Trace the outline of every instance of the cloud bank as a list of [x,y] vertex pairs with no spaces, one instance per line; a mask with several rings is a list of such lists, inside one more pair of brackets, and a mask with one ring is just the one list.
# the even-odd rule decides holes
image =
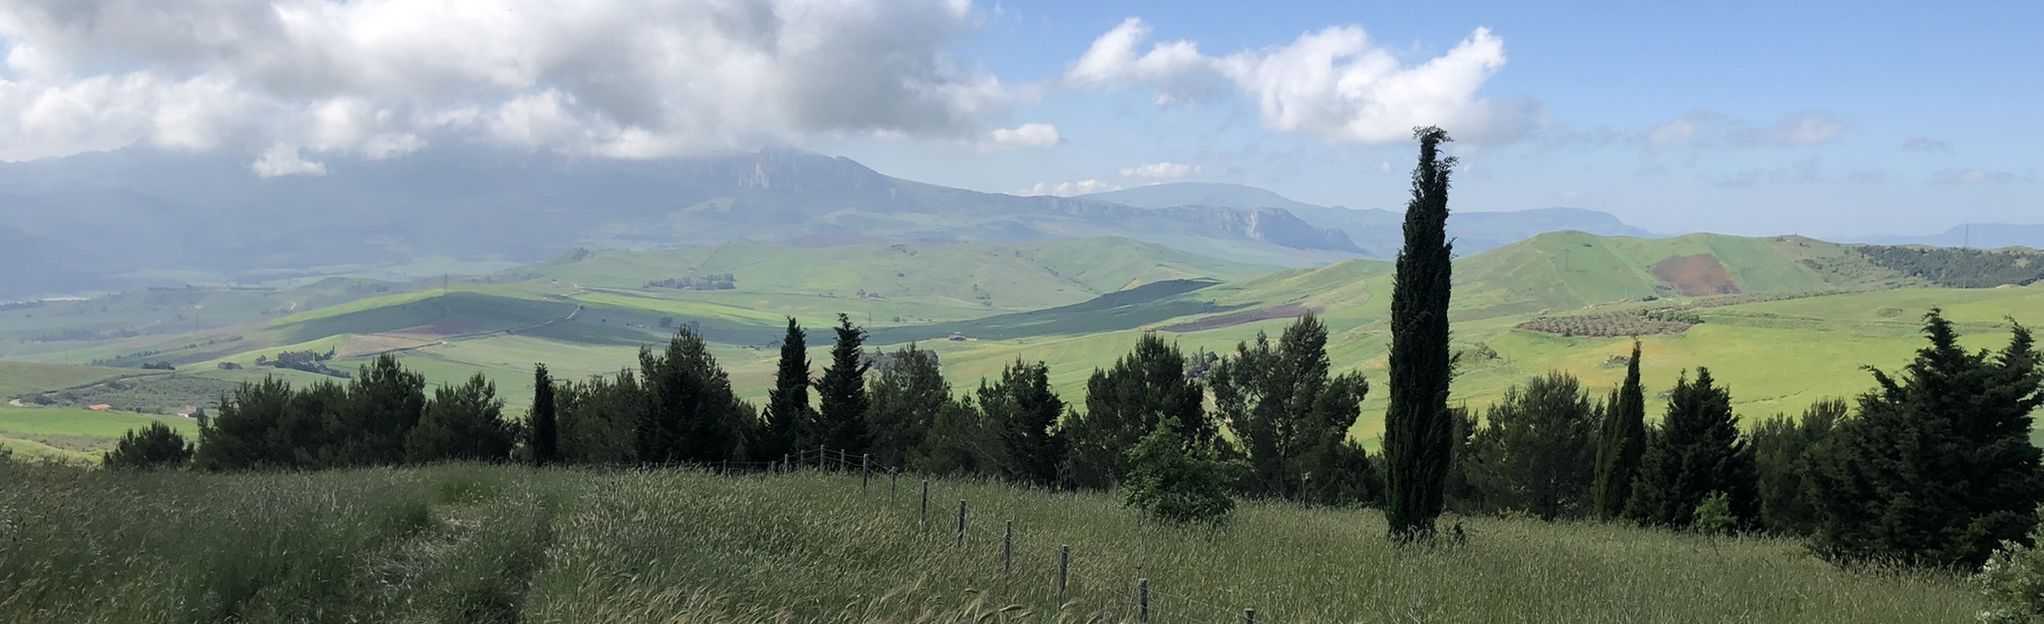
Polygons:
[[[251,169],[266,176],[324,172],[321,157],[392,158],[448,138],[606,158],[653,158],[706,149],[747,146],[816,134],[865,133],[971,139],[1004,115],[1019,91],[953,60],[944,51],[975,25],[965,0],[266,0],[9,0],[0,6],[0,161],[22,161],[143,144],[172,149],[245,151],[255,156]],[[1016,140],[1041,142],[1041,134],[1025,125]]]
[[1498,103],[1477,96],[1482,85],[1506,64],[1503,40],[1486,28],[1479,28],[1445,54],[1408,67],[1387,49],[1374,43],[1359,26],[1332,27],[1304,34],[1289,44],[1219,56],[1204,55],[1194,42],[1182,40],[1154,43],[1147,51],[1139,50],[1152,31],[1139,18],[1130,18],[1096,39],[1065,75],[1067,85],[1089,89],[1133,88],[1151,90],[1160,104],[1201,101],[1238,93],[1256,101],[1263,124],[1273,130],[1311,134],[1331,140],[1371,144],[1408,141],[1415,126],[1439,125],[1452,130],[1457,138],[1477,142],[1503,142],[1518,138],[1534,126],[1534,106]]

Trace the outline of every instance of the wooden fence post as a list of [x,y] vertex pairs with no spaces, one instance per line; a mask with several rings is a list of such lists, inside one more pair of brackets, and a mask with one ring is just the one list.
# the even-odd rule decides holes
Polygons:
[[789,471],[789,454],[784,452],[783,458],[779,466],[779,472],[785,473]]
[[890,471],[890,498],[893,498],[897,494],[898,486],[899,469],[894,469]]
[[1244,609],[1244,624],[1255,624],[1255,608]]
[[1149,586],[1147,578],[1139,578],[1138,587],[1138,624],[1148,624],[1149,620]]
[[929,520],[929,483],[928,479],[923,479],[922,484],[921,515],[923,525],[927,528]]
[[1004,573],[1011,571],[1012,565],[1012,539],[1013,535],[1012,524],[1012,519],[1005,522],[1002,550],[1002,564]]
[[1070,555],[1070,545],[1061,545],[1059,558],[1057,582],[1057,596],[1060,610],[1066,598]]
[[868,487],[870,479],[870,453],[862,455],[862,491]]
[[817,467],[820,472],[826,469],[826,461],[827,453],[825,447],[820,444],[818,450]]
[[959,503],[957,522],[956,544],[962,547],[965,539],[966,519],[966,501],[962,498]]

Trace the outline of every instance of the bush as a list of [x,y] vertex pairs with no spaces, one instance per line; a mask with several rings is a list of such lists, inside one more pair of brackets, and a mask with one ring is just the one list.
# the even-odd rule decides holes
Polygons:
[[[1979,622],[2005,624],[2044,622],[2044,550],[2012,541],[2004,541],[1972,579],[1978,585],[1991,606],[1978,615]],[[2029,533],[2030,542],[2044,544],[2044,529],[2034,528]],[[2044,516],[2044,508],[2040,508],[2039,514]]]
[[180,434],[162,422],[153,422],[141,430],[129,430],[103,460],[105,466],[113,468],[150,469],[168,467],[180,467],[188,463],[194,455],[194,447]]
[[1166,425],[1159,427],[1143,439],[1126,454],[1130,475],[1124,485],[1127,505],[1142,509],[1150,518],[1178,524],[1195,523],[1214,525],[1224,524],[1235,503],[1228,493],[1225,466],[1218,460],[1189,449],[1185,441]]

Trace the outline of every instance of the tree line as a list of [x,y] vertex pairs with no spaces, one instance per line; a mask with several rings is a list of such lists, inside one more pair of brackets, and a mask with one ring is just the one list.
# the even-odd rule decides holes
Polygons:
[[1450,159],[1438,155],[1446,134],[1431,128],[1417,132],[1422,149],[1393,285],[1389,394],[1382,453],[1374,456],[1348,435],[1372,386],[1358,374],[1334,372],[1326,351],[1328,330],[1309,313],[1274,338],[1260,333],[1225,356],[1193,355],[1148,333],[1110,367],[1091,372],[1081,410],[1052,391],[1047,363],[1018,360],[963,393],[944,378],[934,355],[909,344],[874,371],[864,351],[866,332],[841,313],[821,375],[813,374],[806,329],[788,318],[773,388],[763,410],[736,398],[728,377],[695,329],[683,327],[663,349],[641,348],[636,369],[562,382],[537,365],[529,419],[508,421],[492,384],[480,376],[426,395],[424,378],[383,355],[344,383],[326,380],[297,390],[276,379],[244,384],[224,398],[194,448],[165,427],[133,432],[107,457],[116,467],[188,461],[205,470],[339,467],[457,460],[524,461],[539,465],[652,465],[781,460],[805,448],[822,447],[927,474],[987,476],[1040,487],[1122,489],[1131,504],[1168,521],[1221,521],[1238,495],[1315,504],[1382,506],[1395,540],[1430,541],[1441,512],[1522,514],[1544,519],[1593,518],[1681,530],[1760,531],[1808,536],[1815,552],[1840,562],[1880,561],[1925,566],[1978,566],[2002,542],[2027,544],[2044,491],[2037,448],[2028,440],[2032,412],[2044,403],[2044,369],[2027,328],[2014,323],[2007,346],[1996,352],[1963,350],[1953,325],[1934,309],[1924,317],[1925,346],[1898,376],[1872,371],[1876,387],[1855,400],[1818,402],[1798,418],[1776,417],[1746,431],[1733,411],[1731,393],[1706,367],[1684,373],[1666,395],[1660,421],[1649,422],[1636,340],[1621,384],[1599,400],[1575,378],[1558,372],[1535,377],[1480,414],[1447,404],[1456,362],[1447,345],[1452,247],[1444,232]]

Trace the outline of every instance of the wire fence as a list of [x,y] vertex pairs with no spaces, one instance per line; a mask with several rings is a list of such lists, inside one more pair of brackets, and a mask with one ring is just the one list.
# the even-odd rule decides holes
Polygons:
[[[1080,608],[1075,600],[1079,595],[1108,596],[1124,591],[1126,598],[1098,606],[1083,616],[1144,624],[1163,622],[1265,623],[1278,621],[1252,608],[1229,608],[1213,601],[1170,590],[1152,583],[1142,567],[1113,576],[1086,566],[1082,553],[1074,552],[1068,544],[1059,544],[1054,569],[1017,572],[1017,533],[1027,527],[1017,527],[1012,519],[979,522],[968,499],[942,500],[932,498],[929,479],[914,477],[897,466],[876,464],[867,454],[820,447],[794,450],[778,461],[739,461],[688,464],[695,469],[720,471],[725,474],[748,473],[783,474],[799,470],[849,473],[860,478],[863,490],[886,486],[891,496],[880,500],[913,506],[919,515],[915,523],[920,538],[948,544],[954,549],[987,548],[990,564],[1011,579],[1004,586],[1011,587],[1035,574],[1043,574],[1047,585],[998,597],[1023,606],[1050,596],[1045,613],[1063,617]],[[1031,540],[1040,549],[1048,542]],[[1030,558],[1040,566],[1044,560]]]

